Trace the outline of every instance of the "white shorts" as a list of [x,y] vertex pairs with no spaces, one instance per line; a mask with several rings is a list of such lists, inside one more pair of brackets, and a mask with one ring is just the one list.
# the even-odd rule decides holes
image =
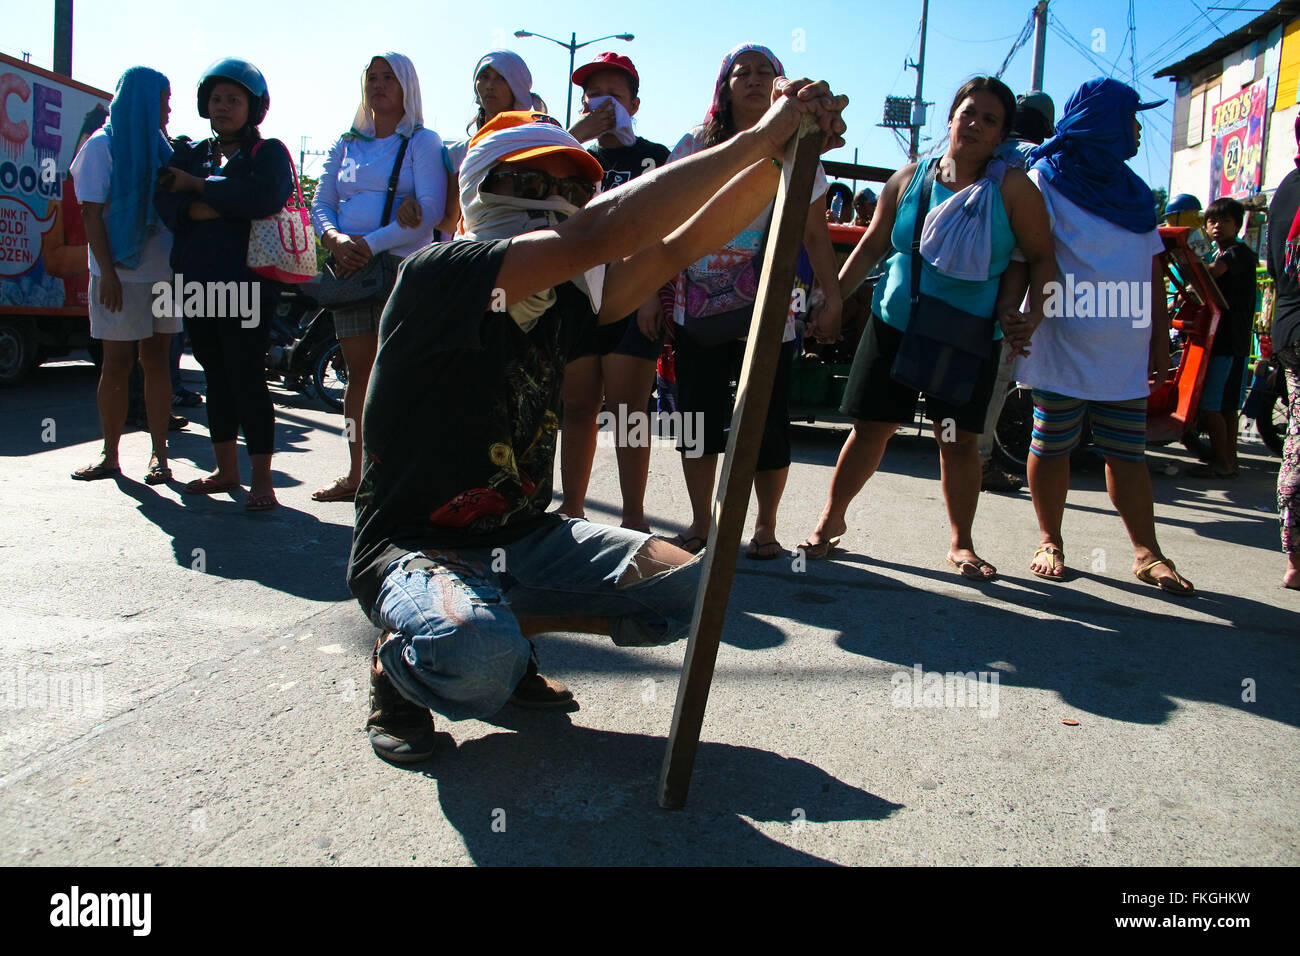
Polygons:
[[122,282],[122,309],[118,312],[110,312],[99,302],[100,277],[91,274],[88,291],[90,330],[92,338],[113,341],[136,341],[149,338],[158,333],[179,333],[183,327],[181,317],[154,316],[152,282]]

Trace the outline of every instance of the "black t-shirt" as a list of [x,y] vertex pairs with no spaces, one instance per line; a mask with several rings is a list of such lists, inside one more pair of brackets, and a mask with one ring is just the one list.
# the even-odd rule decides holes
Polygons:
[[513,542],[558,517],[544,515],[551,502],[563,370],[577,335],[596,320],[585,295],[568,282],[556,288],[557,300],[526,334],[504,310],[492,311],[496,279],[509,242],[456,241],[431,245],[405,259],[380,321],[379,345],[366,397],[363,418],[363,471],[356,498],[356,521],[348,576],[350,588],[368,614],[376,598],[387,566],[406,552],[428,548],[492,548]]
[[608,148],[597,145],[588,150],[597,160],[605,171],[602,189],[607,191],[667,163],[669,151],[665,146],[638,137],[632,145]]
[[1229,270],[1215,280],[1229,308],[1221,318],[1211,351],[1212,356],[1248,357],[1251,351],[1251,337],[1256,304],[1258,256],[1244,243],[1236,241],[1222,253],[1222,259],[1226,259]]
[[1287,174],[1277,188],[1268,210],[1269,237],[1268,244],[1268,269],[1275,282],[1276,296],[1271,337],[1274,350],[1300,343],[1300,286],[1295,279],[1284,274],[1287,236],[1300,205],[1300,168]]

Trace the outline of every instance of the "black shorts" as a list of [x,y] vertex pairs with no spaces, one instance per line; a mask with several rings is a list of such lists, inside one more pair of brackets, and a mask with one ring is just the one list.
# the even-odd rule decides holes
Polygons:
[[[862,421],[909,423],[914,420],[920,393],[896,382],[889,373],[904,334],[873,313],[855,354],[840,412]],[[1002,342],[995,341],[990,358],[981,367],[970,401],[964,405],[955,406],[936,398],[926,396],[926,417],[934,423],[952,419],[957,429],[978,434],[983,432],[985,415],[993,393]]]
[[614,322],[603,325],[593,324],[584,331],[575,344],[570,361],[591,355],[602,356],[613,354],[624,355],[647,360],[658,359],[662,346],[662,336],[655,340],[649,339],[641,332],[634,314]]
[[[678,411],[683,415],[697,414],[702,416],[694,433],[702,437],[703,454],[720,454],[726,452],[727,434],[733,411],[731,382],[739,379],[746,346],[744,339],[715,346],[700,345],[679,325],[675,342]],[[795,341],[782,344],[756,467],[757,471],[779,470],[789,466],[791,459],[788,399]],[[679,451],[691,451],[683,447],[679,442]]]

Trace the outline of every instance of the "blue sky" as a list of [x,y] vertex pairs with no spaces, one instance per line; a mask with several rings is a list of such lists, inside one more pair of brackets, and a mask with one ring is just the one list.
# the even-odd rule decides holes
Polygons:
[[[393,0],[380,4],[319,0],[305,5],[229,0],[218,5],[114,0],[76,0],[73,68],[75,78],[110,91],[121,71],[138,62],[164,71],[173,81],[171,133],[206,134],[192,94],[202,68],[220,56],[241,55],[258,64],[268,78],[273,103],[262,132],[283,139],[297,157],[301,136],[309,136],[308,149],[324,150],[349,124],[358,101],[360,72],[373,54],[392,48],[411,56],[420,75],[426,124],[448,139],[461,137],[472,112],[472,70],[481,53],[503,43],[523,56],[532,70],[535,89],[562,118],[567,87],[568,51],[541,39],[513,37],[517,29],[582,40],[626,31],[636,35],[634,42],[607,40],[578,51],[578,64],[608,48],[632,57],[643,79],[638,132],[670,146],[704,116],[722,55],[739,41],[763,42],[782,58],[788,74],[823,78],[850,96],[848,146],[829,157],[851,161],[856,146],[862,163],[895,167],[906,158],[893,133],[878,127],[885,95],[912,95],[916,72],[903,69],[904,59],[916,57],[921,0],[888,2],[704,3],[699,0],[659,0],[651,5],[548,2],[421,3]],[[1033,0],[931,0],[924,97],[935,102],[924,136],[942,136],[950,98],[963,80],[979,72],[996,72],[1030,14]],[[1128,0],[1051,0],[1045,86],[1060,108],[1071,91],[1086,79],[1104,72],[1129,82]],[[1255,17],[1253,12],[1205,11],[1210,0],[1141,0],[1136,5],[1136,59],[1143,98],[1173,97],[1173,83],[1150,75]],[[29,50],[36,65],[52,66],[53,0],[0,0],[0,49],[13,56]],[[1143,150],[1131,163],[1154,186],[1167,185],[1172,103],[1144,114]],[[1029,86],[1033,40],[1019,51],[1002,77],[1018,92]],[[1269,5],[1251,0],[1218,0],[1224,6],[1255,8]],[[1096,62],[1070,46],[1061,34],[1072,35]],[[308,172],[319,172],[320,160],[308,158]]]

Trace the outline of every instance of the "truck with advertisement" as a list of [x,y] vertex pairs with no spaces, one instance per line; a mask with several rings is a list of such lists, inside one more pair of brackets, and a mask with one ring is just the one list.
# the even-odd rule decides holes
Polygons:
[[66,355],[74,349],[89,348],[87,241],[69,170],[70,163],[83,142],[106,121],[111,94],[0,53],[0,385],[17,384],[38,362]]

